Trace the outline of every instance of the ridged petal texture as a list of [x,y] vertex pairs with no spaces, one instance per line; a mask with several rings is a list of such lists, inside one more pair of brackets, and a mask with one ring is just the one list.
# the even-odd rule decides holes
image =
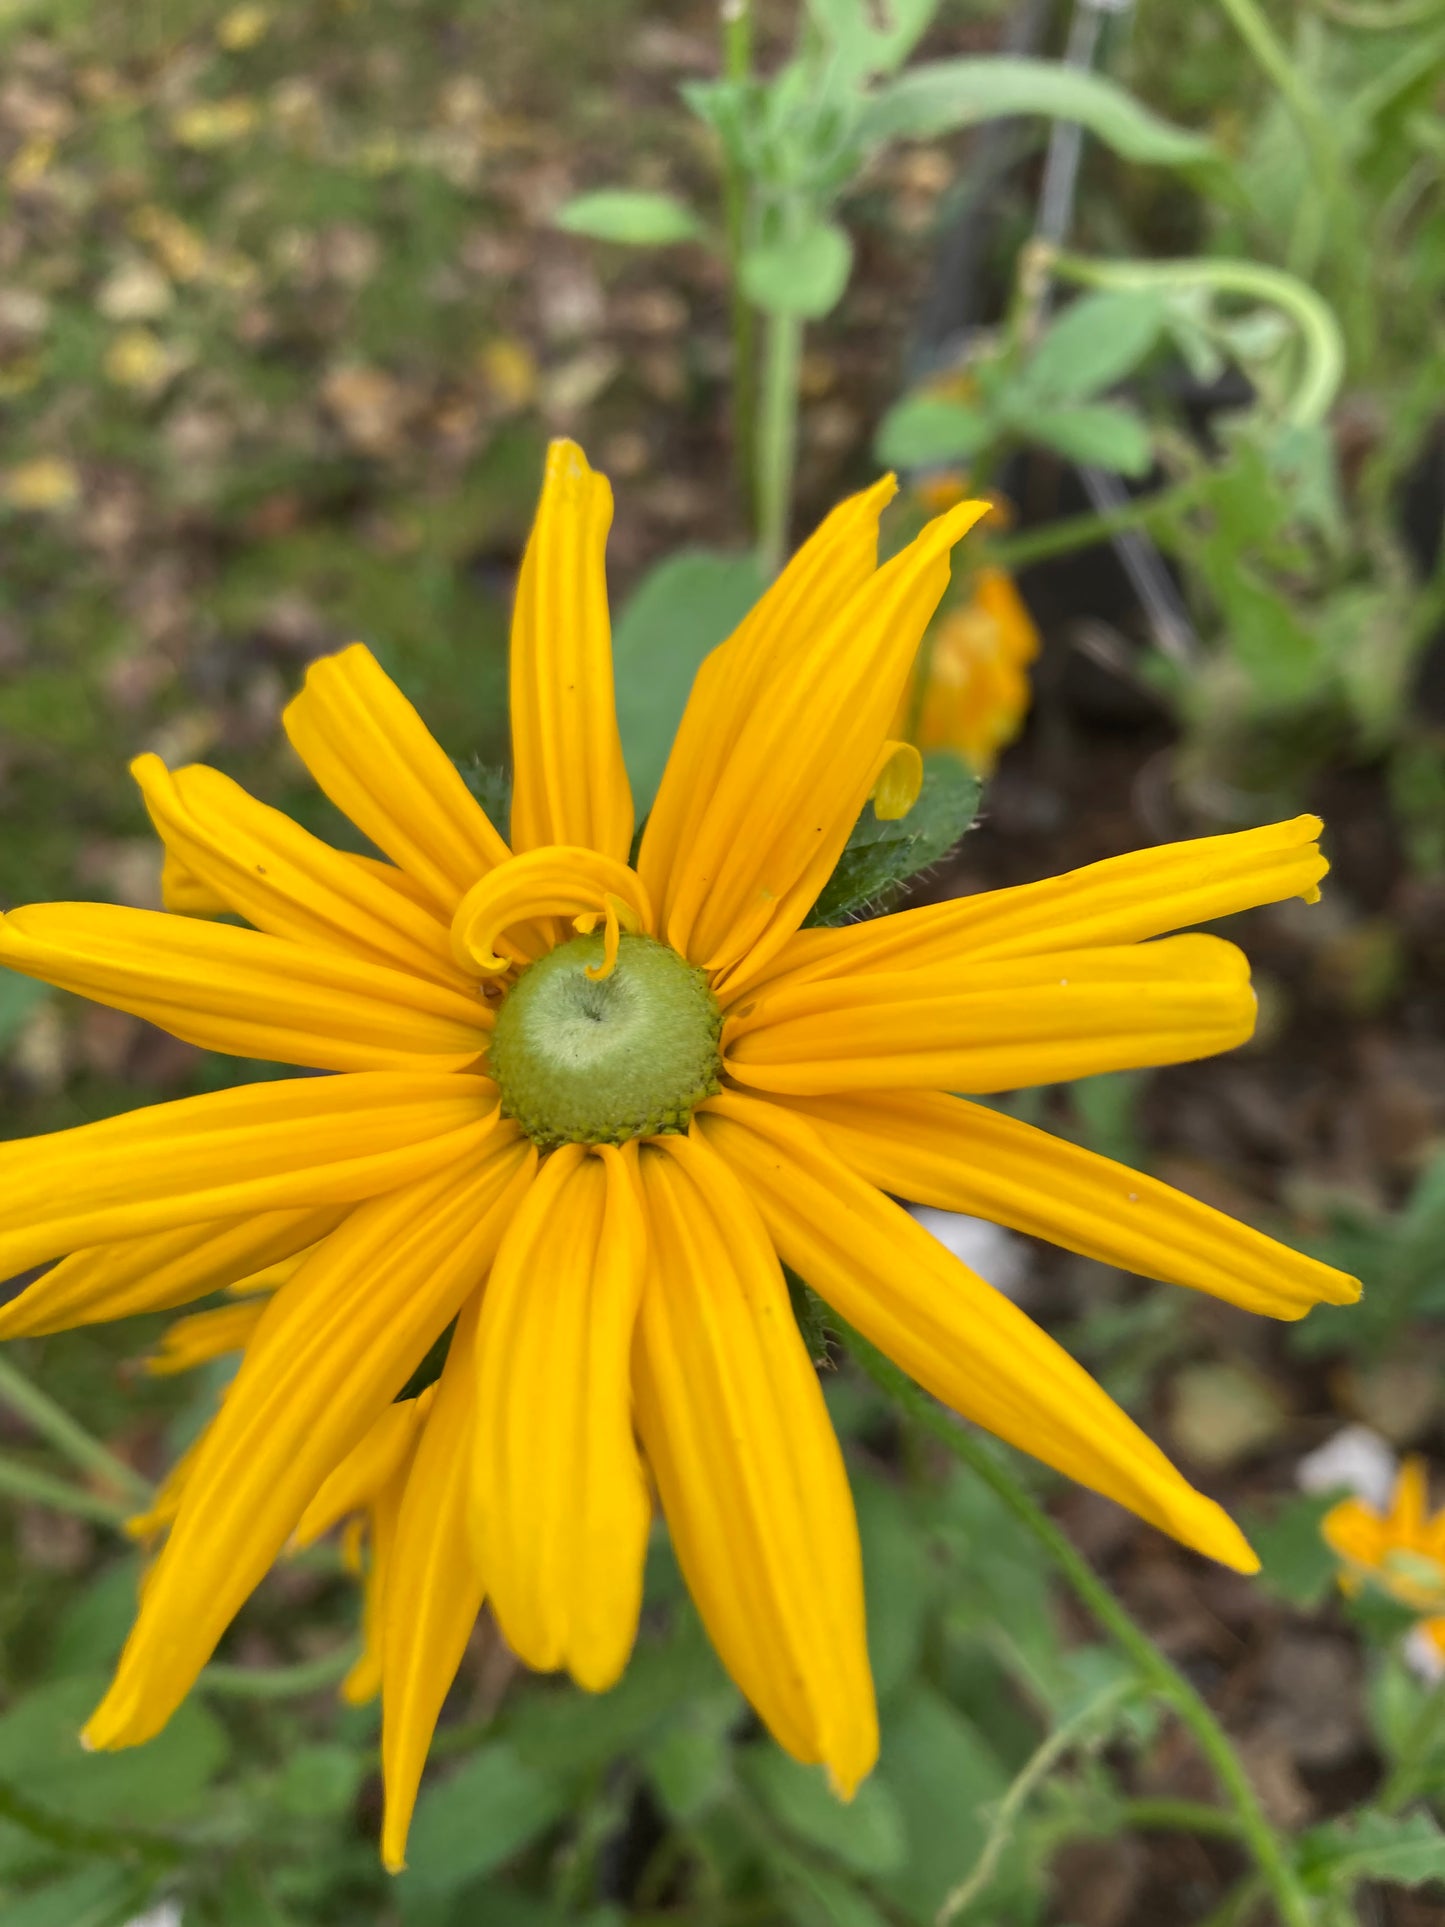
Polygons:
[[[843,1456],[790,1304],[783,1263],[951,1409],[1240,1571],[1256,1563],[1239,1531],[1043,1331],[929,1237],[895,1197],[969,1213],[1280,1319],[1357,1294],[1355,1282],[1162,1184],[961,1097],[1226,1051],[1251,1035],[1256,1009],[1243,953],[1187,926],[1288,897],[1315,898],[1325,867],[1314,817],[1109,859],[1061,877],[830,930],[801,927],[861,812],[906,813],[921,780],[916,749],[892,739],[918,643],[948,581],[950,549],[984,508],[965,503],[877,567],[878,523],[892,480],[841,503],[699,673],[632,868],[633,810],[614,711],[604,557],[612,494],[573,443],[555,444],[517,588],[510,669],[515,778],[508,843],[396,684],[361,644],[313,664],[284,724],[310,774],[378,854],[335,849],[210,769],[139,757],[133,771],[164,848],[163,914],[104,905],[23,906],[0,919],[0,964],[146,1019],[203,1048],[327,1072],[219,1091],[0,1148],[0,1275],[50,1265],[0,1312],[0,1339],[221,1298],[170,1325],[148,1364],[163,1372],[241,1353],[219,1411],[129,1529],[148,1544],[166,1535],[113,1685],[86,1731],[91,1745],[130,1745],[163,1725],[274,1558],[340,1525],[363,1587],[362,1650],[343,1692],[382,1696],[383,1859],[400,1869],[430,1739],[485,1596],[520,1658],[602,1691],[619,1676],[635,1639],[654,1496],[721,1659],[779,1743],[849,1796],[878,1751],[858,1539]],[[604,975],[626,929],[661,939],[704,972],[723,1013],[723,1084],[679,1135],[537,1152],[486,1073],[495,1008],[531,961],[601,925]],[[1339,1513],[1340,1554],[1364,1569],[1399,1542],[1437,1544],[1417,1477],[1387,1520]],[[416,1391],[434,1347],[441,1376]]]

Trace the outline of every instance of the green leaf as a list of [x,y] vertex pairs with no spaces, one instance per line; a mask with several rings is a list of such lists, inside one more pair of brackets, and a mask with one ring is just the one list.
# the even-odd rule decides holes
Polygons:
[[850,79],[896,70],[926,30],[939,8],[937,0],[850,0],[808,0],[809,11]]
[[736,1725],[741,1709],[736,1694],[732,1690],[700,1697],[692,1696],[679,1708],[678,1715],[642,1751],[640,1758],[664,1810],[679,1821],[688,1822],[713,1805],[729,1787],[731,1778],[730,1730]]
[[904,1816],[907,1852],[903,1866],[877,1879],[877,1886],[919,1920],[930,1922],[947,1893],[975,1862],[987,1836],[985,1811],[1004,1794],[1010,1779],[999,1759],[974,1726],[932,1688],[922,1686],[884,1713],[881,1764]]
[[765,587],[755,558],[690,548],[664,560],[645,577],[630,597],[616,624],[613,649],[618,722],[639,819],[651,805],[697,669],[710,650],[728,637]]
[[508,1741],[497,1741],[484,1746],[451,1776],[425,1788],[418,1803],[408,1846],[409,1870],[396,1881],[405,1919],[410,1903],[462,1885],[498,1868],[549,1828],[567,1809],[572,1799],[565,1784],[528,1767]]
[[800,233],[760,244],[745,253],[740,266],[740,284],[749,302],[769,312],[815,320],[827,314],[842,296],[852,266],[852,243],[846,232],[835,223],[813,222]]
[[1134,411],[1114,404],[1098,403],[1056,408],[1030,408],[1019,414],[1016,426],[1032,440],[1050,446],[1071,461],[1095,465],[1125,476],[1140,476],[1148,472],[1152,462],[1152,447],[1147,427]]
[[822,1768],[800,1765],[769,1742],[741,1749],[736,1762],[740,1776],[776,1824],[855,1871],[876,1876],[902,1867],[905,1851],[903,1820],[891,1791],[876,1774],[863,1782],[851,1802],[844,1804],[828,1786]]
[[115,1927],[131,1918],[145,1895],[134,1871],[103,1865],[85,1869],[19,1897],[6,1899],[4,1907],[5,1927]]
[[838,923],[885,898],[891,889],[947,854],[970,828],[976,816],[981,789],[979,781],[957,757],[944,753],[925,757],[922,790],[912,809],[897,821],[880,821],[867,805],[808,919],[809,925]]
[[230,1750],[225,1728],[197,1699],[186,1701],[159,1736],[138,1750],[86,1754],[79,1744],[79,1731],[109,1682],[104,1674],[71,1676],[46,1685],[20,1699],[0,1720],[0,1778],[12,1782],[39,1806],[86,1823],[146,1826],[169,1822],[205,1801],[207,1788],[223,1768]]
[[1158,341],[1165,319],[1165,304],[1154,294],[1103,289],[1086,295],[1067,306],[1051,325],[1028,362],[1024,377],[1028,389],[1041,397],[1069,401],[1090,398],[1126,377],[1143,361]]
[[323,1742],[301,1746],[288,1753],[277,1784],[277,1795],[284,1812],[310,1817],[332,1817],[342,1815],[353,1806],[362,1780],[371,1766],[366,1757],[354,1749],[334,1743]]
[[4,1049],[20,1031],[29,1015],[49,993],[49,986],[0,966],[0,1050]]
[[1314,1892],[1348,1889],[1361,1880],[1374,1879],[1412,1887],[1445,1878],[1445,1836],[1431,1815],[1418,1811],[1402,1818],[1366,1808],[1356,1814],[1304,1833],[1297,1844],[1301,1876]]
[[1321,1535],[1321,1520],[1336,1502],[1339,1494],[1310,1494],[1291,1499],[1264,1516],[1245,1514],[1242,1527],[1262,1562],[1261,1578],[1270,1588],[1299,1608],[1314,1609],[1328,1595],[1338,1564]]
[[908,396],[892,406],[882,418],[875,441],[876,454],[882,466],[909,469],[968,459],[985,447],[997,429],[986,414],[965,403],[923,395]]
[[918,1519],[897,1486],[856,1470],[852,1481],[863,1558],[870,1664],[880,1702],[902,1689],[917,1670],[921,1658],[927,1617],[933,1602],[937,1577]]
[[789,1852],[773,1842],[767,1851],[783,1890],[783,1901],[790,1918],[802,1927],[887,1927],[886,1918],[861,1891],[836,1873]]
[[566,202],[554,215],[554,224],[567,232],[630,246],[658,246],[699,239],[704,231],[698,218],[679,200],[659,192],[605,189],[579,195]]
[[1221,165],[1221,155],[1209,140],[1160,119],[1114,84],[1093,73],[1042,60],[1001,56],[960,58],[920,64],[876,94],[863,115],[863,137],[877,143],[897,138],[926,139],[993,119],[1029,115],[1076,121],[1124,158],[1144,163],[1175,166]]

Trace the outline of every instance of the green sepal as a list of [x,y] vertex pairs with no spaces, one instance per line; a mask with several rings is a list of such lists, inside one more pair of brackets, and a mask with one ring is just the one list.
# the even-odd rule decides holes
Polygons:
[[810,926],[841,924],[872,908],[886,909],[902,884],[948,854],[975,823],[982,783],[961,759],[947,752],[925,756],[922,788],[915,804],[902,818],[890,822],[877,819],[870,804],[864,809],[830,877],[806,921]]
[[484,764],[475,757],[457,764],[458,770],[471,793],[481,805],[493,825],[503,836],[507,837],[511,808],[512,780],[509,772],[501,767]]
[[817,1367],[829,1364],[829,1309],[821,1298],[791,1268],[784,1266],[784,1273],[794,1316],[809,1356]]
[[440,1378],[448,1356],[456,1324],[454,1318],[433,1343],[396,1397],[395,1402],[402,1402],[416,1397]]

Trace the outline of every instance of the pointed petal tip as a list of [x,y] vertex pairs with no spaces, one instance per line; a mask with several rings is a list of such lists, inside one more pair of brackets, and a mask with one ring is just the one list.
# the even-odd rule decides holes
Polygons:
[[1181,1531],[1179,1536],[1200,1553],[1241,1574],[1251,1575],[1261,1571],[1261,1561],[1237,1524],[1223,1508],[1200,1495],[1201,1510],[1187,1532]]

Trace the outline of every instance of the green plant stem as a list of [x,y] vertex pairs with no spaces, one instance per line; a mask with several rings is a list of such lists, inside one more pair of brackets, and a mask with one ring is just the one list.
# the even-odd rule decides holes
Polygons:
[[973,1434],[928,1397],[860,1335],[836,1321],[845,1345],[864,1370],[924,1429],[984,1481],[1006,1507],[1043,1546],[1091,1614],[1135,1664],[1142,1681],[1170,1705],[1195,1738],[1237,1816],[1240,1837],[1274,1901],[1283,1927],[1312,1927],[1313,1909],[1290,1864],[1286,1847],[1268,1819],[1227,1735],[1197,1691],[1155,1646],[1069,1540],[1015,1478]]
[[790,524],[797,437],[799,374],[802,354],[803,324],[798,316],[773,312],[766,314],[762,396],[759,420],[757,479],[759,557],[766,578],[771,579],[780,569],[786,551]]
[[0,1493],[25,1503],[33,1503],[119,1529],[135,1510],[135,1506],[114,1501],[7,1457],[0,1456]]
[[1115,534],[1138,528],[1146,528],[1193,504],[1205,494],[1213,478],[1209,470],[1202,470],[1166,490],[1139,497],[1115,510],[1075,515],[989,543],[989,563],[1011,571],[1111,539]]
[[1298,239],[1291,264],[1307,274],[1315,269],[1334,201],[1342,184],[1340,159],[1329,117],[1255,0],[1218,0],[1221,7],[1262,72],[1279,93],[1296,122],[1308,150],[1316,177],[1312,192],[1306,198],[1307,221],[1303,216],[1296,231]]
[[1300,335],[1304,365],[1289,407],[1289,418],[1297,426],[1312,426],[1325,418],[1339,389],[1345,366],[1344,340],[1334,312],[1310,286],[1291,273],[1245,260],[1203,258],[1144,262],[1095,260],[1060,252],[1051,257],[1054,272],[1083,286],[1151,291],[1166,295],[1177,290],[1202,288],[1254,298],[1280,308],[1294,323]]
[[1228,1892],[1218,1906],[1200,1923],[1198,1927],[1243,1927],[1267,1892],[1266,1884],[1255,1873],[1247,1876]]
[[1013,1780],[1000,1803],[983,1848],[969,1874],[949,1892],[936,1915],[936,1927],[946,1927],[988,1888],[1025,1804],[1044,1779],[1073,1747],[1104,1727],[1125,1702],[1139,1692],[1139,1682],[1132,1678],[1116,1682],[1094,1696],[1071,1718],[1063,1721],[1049,1733]]
[[[729,267],[732,353],[731,414],[735,474],[743,513],[749,526],[755,525],[756,505],[757,344],[755,312],[741,288],[741,264],[747,238],[749,203],[748,178],[739,160],[725,149],[722,166],[722,189],[725,241]],[[723,68],[726,79],[736,83],[748,80],[752,67],[754,29],[753,0],[724,0],[721,8]]]
[[106,1447],[0,1354],[0,1400],[75,1465],[137,1501],[149,1502],[153,1495],[150,1483]]
[[292,1665],[268,1668],[253,1668],[224,1663],[211,1663],[199,1675],[199,1685],[204,1690],[234,1698],[281,1699],[302,1696],[333,1685],[349,1671],[357,1656],[355,1647],[349,1644],[311,1660]]
[[1126,1826],[1138,1831],[1174,1831],[1239,1840],[1240,1824],[1235,1815],[1222,1808],[1184,1799],[1141,1798],[1124,1802],[1119,1810],[1120,1818]]
[[1445,1734],[1445,1677],[1436,1682],[1420,1706],[1405,1738],[1395,1763],[1380,1792],[1378,1804],[1387,1813],[1397,1812],[1414,1798],[1419,1789],[1421,1771],[1438,1742]]

